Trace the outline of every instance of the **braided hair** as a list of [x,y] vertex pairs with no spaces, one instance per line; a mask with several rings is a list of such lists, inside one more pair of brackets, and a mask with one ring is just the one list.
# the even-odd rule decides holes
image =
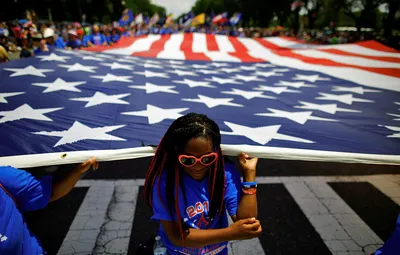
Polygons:
[[[145,182],[145,192],[144,194],[147,204],[152,208],[153,187],[158,176],[158,187],[157,194],[163,205],[172,215],[176,215],[182,241],[184,238],[184,233],[181,214],[179,208],[179,189],[181,189],[186,203],[187,203],[183,181],[182,174],[178,160],[179,155],[189,140],[196,138],[206,138],[211,140],[214,148],[218,154],[218,160],[210,166],[209,176],[208,174],[209,182],[210,198],[209,218],[214,219],[217,214],[221,215],[223,210],[225,187],[225,176],[223,156],[220,148],[221,140],[220,130],[217,124],[205,115],[194,113],[190,113],[175,120],[165,134],[157,148],[148,170]],[[164,171],[167,171],[166,190],[161,190],[161,176]],[[163,201],[161,194],[163,191],[166,195],[167,201]]]

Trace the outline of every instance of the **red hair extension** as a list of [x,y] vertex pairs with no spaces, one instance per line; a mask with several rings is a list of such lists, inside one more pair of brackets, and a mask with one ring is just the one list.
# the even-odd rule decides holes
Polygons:
[[178,165],[176,165],[175,170],[175,209],[177,217],[177,221],[182,241],[184,240],[184,236],[182,222],[182,218],[180,213],[179,202],[179,183],[180,185],[179,178],[179,169]]
[[222,213],[224,202],[225,188],[226,184],[226,180],[224,164],[224,158],[222,157],[222,153],[221,148],[218,149],[219,155],[221,155],[221,160],[223,172],[223,185],[221,202],[220,206],[220,210],[219,214],[222,215]]

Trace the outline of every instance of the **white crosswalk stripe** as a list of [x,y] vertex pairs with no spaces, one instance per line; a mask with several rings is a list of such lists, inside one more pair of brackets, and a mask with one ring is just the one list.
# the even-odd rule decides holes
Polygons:
[[[400,206],[400,175],[374,175],[372,176],[337,176],[315,177],[257,177],[258,184],[283,184],[333,255],[345,255],[362,254],[369,255],[384,242],[374,232],[346,203],[327,183],[332,182],[368,182],[394,201]],[[89,253],[93,254],[127,254],[132,228],[135,222],[133,222],[138,199],[139,187],[144,185],[144,179],[137,179],[133,180],[80,180],[76,187],[90,187],[63,242],[58,255]],[[262,255],[266,254],[259,239],[229,242],[229,255],[236,255],[247,254]]]

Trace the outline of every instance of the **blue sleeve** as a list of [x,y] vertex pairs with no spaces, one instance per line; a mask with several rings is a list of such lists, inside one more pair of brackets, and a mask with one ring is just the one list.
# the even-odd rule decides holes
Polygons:
[[106,39],[108,40],[106,40],[109,45],[112,41],[112,37],[110,34]]
[[400,249],[400,215],[399,213],[396,224],[396,228],[395,230],[381,248],[376,251],[375,255],[380,255],[378,254],[387,255],[393,255],[398,254],[398,253]]
[[24,211],[32,211],[41,209],[47,206],[48,202],[49,202],[52,190],[52,176],[47,176],[43,177],[39,180],[29,173],[23,170],[21,170],[11,167],[0,167],[0,181],[2,184],[8,191],[16,199],[18,208]]
[[225,200],[225,205],[227,209],[230,216],[234,216],[237,212],[238,206],[241,199],[241,182],[240,175],[235,166],[233,163],[226,163],[225,166],[226,182],[225,193],[224,202]]
[[83,47],[87,47],[88,46],[89,36],[87,35],[86,34],[83,38],[82,43]]
[[59,38],[57,39],[55,45],[57,46],[55,47],[61,49],[65,48],[66,44],[65,43],[61,37],[57,37]]
[[169,206],[167,204],[166,189],[166,172],[164,171],[161,177],[160,189],[160,193],[158,190],[158,184],[160,177],[160,176],[155,179],[154,185],[152,189],[152,197],[153,215],[150,220],[154,220],[158,222],[159,220],[172,221],[176,221],[176,216],[172,217],[170,211],[165,207]]
[[105,35],[101,35],[101,39],[102,37],[101,41],[102,45],[105,41],[106,42],[108,43],[108,41]]

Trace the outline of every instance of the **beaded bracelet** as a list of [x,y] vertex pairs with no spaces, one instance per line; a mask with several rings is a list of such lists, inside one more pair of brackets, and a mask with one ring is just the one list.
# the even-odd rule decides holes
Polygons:
[[242,192],[247,195],[252,195],[256,194],[257,190],[255,187],[253,190],[250,190],[242,188]]

